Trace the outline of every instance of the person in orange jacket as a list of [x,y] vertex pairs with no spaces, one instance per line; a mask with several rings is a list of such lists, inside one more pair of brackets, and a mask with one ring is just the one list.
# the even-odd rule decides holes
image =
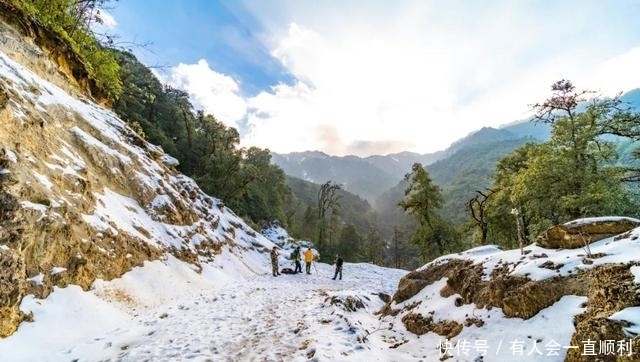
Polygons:
[[312,274],[310,273],[311,267],[311,263],[313,262],[313,258],[314,258],[313,252],[309,246],[306,251],[303,253],[304,257],[304,260],[306,264],[306,273],[308,274]]

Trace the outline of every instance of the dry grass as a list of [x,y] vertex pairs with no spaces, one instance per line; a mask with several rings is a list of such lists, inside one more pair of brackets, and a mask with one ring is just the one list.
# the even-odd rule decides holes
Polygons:
[[121,289],[113,287],[109,287],[96,292],[96,295],[102,299],[111,302],[115,302],[126,306],[132,308],[140,306],[139,302],[125,291]]

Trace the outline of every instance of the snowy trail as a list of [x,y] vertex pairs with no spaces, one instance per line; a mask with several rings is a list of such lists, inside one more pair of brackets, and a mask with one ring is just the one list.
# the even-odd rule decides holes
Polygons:
[[[95,338],[77,350],[72,349],[65,352],[66,358],[85,355],[88,350],[100,348],[110,349],[106,357],[94,360],[127,362],[145,361],[327,361],[345,358],[364,348],[358,340],[358,327],[353,325],[353,319],[330,302],[332,296],[343,294],[365,296],[372,310],[354,312],[372,314],[382,304],[375,292],[388,292],[397,285],[397,279],[382,281],[382,274],[363,273],[358,275],[358,266],[354,265],[342,281],[332,281],[330,266],[318,266],[320,274],[305,275],[258,276],[248,280],[231,282],[219,289],[201,290],[196,294],[182,297],[173,304],[136,316],[136,323],[142,327],[134,336],[125,335],[118,340],[109,341],[109,337]],[[92,361],[78,357],[78,361]]]

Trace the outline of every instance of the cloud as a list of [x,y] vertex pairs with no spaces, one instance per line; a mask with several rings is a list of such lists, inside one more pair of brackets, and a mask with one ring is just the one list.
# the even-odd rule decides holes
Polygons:
[[95,13],[96,18],[98,18],[100,23],[107,29],[111,29],[115,28],[118,24],[116,20],[107,10],[103,9],[96,9],[96,15]]
[[371,141],[363,140],[355,140],[347,146],[345,154],[351,154],[360,156],[379,155],[383,155],[393,153],[397,153],[414,148],[414,145],[402,140]]
[[186,91],[189,95],[192,102],[197,109],[202,109],[205,113],[212,114],[220,121],[229,126],[238,128],[238,126],[245,116],[247,109],[247,103],[240,93],[240,86],[232,77],[216,72],[211,68],[206,60],[202,59],[194,64],[187,64],[181,63],[171,69],[169,74],[163,77],[171,86]]
[[89,19],[91,19],[90,26],[92,30],[98,34],[103,34],[108,33],[112,31],[118,26],[118,22],[116,21],[115,17],[106,10],[101,8],[94,8],[89,15]]
[[637,69],[640,64],[640,45],[622,54],[614,56],[601,64],[592,72],[584,77],[586,80],[585,85],[591,89],[599,90],[606,95],[612,95],[622,91],[640,87],[640,73]]
[[[300,81],[293,85],[281,85],[259,96],[261,105],[271,109],[268,117],[251,119],[254,132],[270,129],[286,130],[290,124],[293,137],[305,142],[288,141],[277,145],[284,151],[318,148],[334,154],[373,152],[407,146],[412,151],[431,152],[445,148],[454,141],[483,126],[497,126],[529,117],[530,105],[548,97],[551,83],[562,78],[572,79],[578,87],[599,84],[598,89],[628,90],[640,86],[640,77],[635,70],[640,51],[628,51],[624,27],[607,29],[601,21],[593,22],[593,15],[619,16],[624,9],[611,9],[591,2],[568,21],[563,14],[577,6],[571,2],[535,8],[532,3],[493,2],[482,6],[461,2],[403,2],[393,7],[371,6],[356,2],[341,3],[340,9],[319,5],[309,8],[296,2],[269,6],[286,15],[277,15],[264,8],[254,8],[254,13],[280,25],[272,28],[271,53]],[[305,133],[320,132],[316,139],[294,131],[298,129]],[[305,92],[298,92],[303,84]]]
[[314,134],[318,148],[332,155],[343,155],[347,154],[351,155],[366,156],[374,154],[385,154],[401,152],[413,146],[404,141],[398,140],[368,141],[370,140],[352,140],[348,142],[344,141],[338,128],[329,124],[321,124],[314,129]]
[[187,90],[197,104],[230,124],[243,125],[242,144],[269,148],[274,151],[285,152],[319,149],[332,154],[368,154],[401,151],[432,152],[446,148],[454,141],[484,126],[496,126],[529,117],[531,104],[548,97],[551,83],[563,78],[572,80],[578,88],[596,88],[607,92],[628,90],[640,86],[640,75],[635,69],[640,59],[640,31],[633,31],[633,17],[625,7],[591,2],[577,8],[582,2],[565,2],[545,4],[503,1],[476,3],[457,1],[400,1],[391,6],[384,2],[341,2],[339,10],[331,3],[275,2],[249,2],[244,5],[262,23],[265,33],[257,36],[296,80],[289,84],[276,84],[252,97],[242,98],[239,84],[230,77],[213,71],[204,60],[192,65],[181,64],[172,71],[172,84]]

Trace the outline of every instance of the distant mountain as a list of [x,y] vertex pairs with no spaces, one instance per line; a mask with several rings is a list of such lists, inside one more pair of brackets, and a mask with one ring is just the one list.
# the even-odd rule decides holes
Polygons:
[[426,164],[434,162],[443,153],[421,155],[416,153],[405,152],[383,156],[372,156],[365,158],[354,156],[331,156],[318,151],[309,151],[284,154],[272,153],[272,162],[282,168],[287,175],[318,184],[324,183],[330,180],[342,185],[345,190],[361,196],[371,202],[386,190],[395,185],[410,168],[414,162],[420,162]]
[[[476,190],[484,190],[491,185],[491,178],[494,172],[495,165],[500,159],[525,143],[532,140],[529,138],[520,138],[516,139],[507,139],[490,142],[471,144],[460,148],[449,156],[425,167],[434,183],[441,187],[443,197],[445,201],[441,212],[444,217],[455,222],[462,223],[467,219],[466,210],[466,202],[474,196]],[[407,186],[407,182],[403,180],[385,192],[374,203],[375,208],[380,214],[380,218],[396,224],[406,220],[404,213],[397,207],[397,203],[404,198],[404,191]]]
[[[497,129],[507,131],[513,134],[514,138],[519,138],[526,137],[538,140],[545,141],[550,137],[551,127],[550,125],[538,122],[534,122],[530,119],[527,119],[507,124]],[[635,110],[640,110],[640,88],[637,88],[621,95],[620,99],[624,105],[628,106]]]
[[549,140],[551,131],[551,125],[539,122],[534,122],[530,120],[525,120],[517,123],[513,123],[509,125],[500,127],[499,129],[511,133],[514,137],[511,139],[524,138],[529,138],[533,140],[544,141]]
[[[344,189],[365,198],[378,209],[381,204],[389,204],[393,198],[402,197],[402,192],[390,190],[398,187],[398,183],[410,169],[413,163],[418,162],[426,166],[436,183],[452,191],[466,189],[461,184],[471,184],[476,179],[479,183],[476,187],[485,187],[497,161],[504,156],[527,141],[540,142],[549,140],[551,132],[551,125],[529,120],[522,120],[496,128],[484,127],[453,143],[445,150],[429,154],[420,154],[407,152],[385,155],[376,155],[363,158],[352,156],[337,157],[314,151],[285,154],[272,154],[272,161],[283,169],[286,174],[316,183],[323,183],[330,180],[343,184]],[[622,95],[621,100],[633,108],[640,109],[640,89],[636,89]]]
[[[547,132],[532,132],[536,136],[522,137],[529,130],[533,130],[536,125],[517,124],[500,129],[485,127],[455,142],[446,150],[428,154],[422,154],[407,152],[385,155],[376,155],[363,158],[355,156],[331,156],[318,151],[299,152],[286,154],[272,153],[272,162],[282,168],[287,175],[318,184],[331,180],[342,185],[345,190],[363,197],[372,204],[379,204],[378,199],[382,194],[395,187],[417,161],[428,168],[435,166],[443,176],[436,182],[443,184],[455,178],[450,174],[468,171],[463,165],[470,163],[494,162],[505,152],[512,150],[514,144],[520,145],[529,140],[541,140],[549,137],[548,126],[540,124],[538,129],[546,128]],[[461,153],[467,155],[465,162],[456,154],[465,150],[471,150],[477,154]],[[486,167],[492,168],[494,163],[489,163]]]
[[509,129],[498,129],[490,127],[484,127],[479,130],[471,133],[467,136],[453,143],[445,150],[445,154],[449,156],[454,154],[460,150],[469,147],[496,143],[498,142],[522,138]]
[[621,96],[621,98],[622,102],[628,105],[632,108],[636,110],[640,110],[640,88],[638,88],[627,92]]
[[535,141],[531,138],[518,138],[501,140],[489,143],[471,145],[461,149],[450,156],[426,167],[433,181],[442,188],[445,203],[442,210],[443,216],[455,222],[462,223],[467,219],[466,208],[467,201],[476,195],[475,190],[484,191],[490,186],[497,162],[505,156],[528,142]]
[[[339,190],[337,194],[340,207],[340,217],[343,222],[354,225],[364,235],[368,230],[370,217],[373,210],[370,204],[360,196],[345,190]],[[294,204],[297,204],[296,217],[302,218],[307,206],[313,207],[314,213],[317,203],[317,199],[320,188],[319,184],[288,176],[287,183],[290,188],[294,198]]]
[[400,177],[411,170],[412,165],[417,162],[426,165],[430,164],[446,156],[444,151],[438,151],[438,152],[426,154],[421,154],[410,152],[403,152],[385,155],[375,155],[364,158],[364,160],[377,167],[389,174],[394,175],[400,175]]

